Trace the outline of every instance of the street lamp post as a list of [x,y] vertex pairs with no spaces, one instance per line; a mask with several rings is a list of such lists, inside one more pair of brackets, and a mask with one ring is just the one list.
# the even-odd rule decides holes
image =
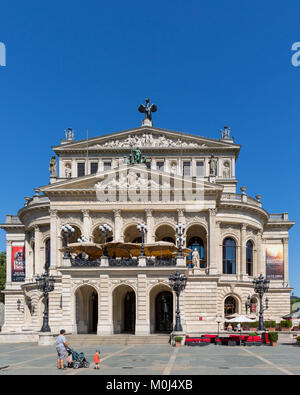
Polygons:
[[36,280],[37,287],[42,293],[43,291],[44,299],[44,307],[43,320],[43,324],[41,330],[41,332],[51,332],[48,321],[49,321],[49,292],[52,292],[54,289],[54,285],[55,281],[53,277],[54,276],[49,276],[48,270],[47,267],[45,273],[41,276],[37,276],[35,280]]
[[263,315],[264,310],[263,303],[263,295],[268,291],[269,287],[269,280],[265,279],[261,273],[259,277],[254,278],[253,282],[254,290],[259,296],[260,302],[259,322],[258,329],[260,331],[265,331]]
[[66,248],[64,256],[64,258],[69,258],[71,257],[69,245],[70,238],[71,234],[75,232],[75,230],[70,224],[66,224],[61,227],[61,229],[64,233],[66,237]]
[[187,278],[186,278],[185,274],[181,274],[177,271],[169,276],[169,280],[170,286],[172,289],[176,294],[177,301],[176,314],[176,323],[174,329],[175,332],[182,332],[182,328],[180,315],[179,302],[180,293],[185,289],[186,285]]
[[137,228],[139,232],[141,235],[142,242],[141,245],[141,249],[140,256],[143,257],[145,256],[144,246],[145,238],[145,233],[149,232],[148,231],[147,225],[144,223],[140,223],[142,224],[137,225]]
[[107,237],[112,231],[112,230],[111,226],[106,223],[104,224],[99,226],[99,229],[102,234],[104,238],[104,242],[105,246],[104,248],[103,255],[105,257],[107,257],[107,247],[106,245],[107,241]]
[[185,239],[184,237],[184,233],[185,231],[186,225],[181,223],[178,223],[176,226],[176,231],[177,237],[176,239],[178,247],[178,257],[182,257],[183,256],[182,249],[183,244]]

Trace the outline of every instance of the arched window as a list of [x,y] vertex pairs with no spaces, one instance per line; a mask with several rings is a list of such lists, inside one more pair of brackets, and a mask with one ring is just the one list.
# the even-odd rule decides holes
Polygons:
[[51,259],[50,246],[51,242],[50,244],[50,238],[46,240],[45,245],[45,268],[48,269],[50,268]]
[[[194,236],[196,237],[191,237],[188,242],[188,248],[194,251],[195,247],[198,251],[200,260],[200,266],[201,268],[205,267],[204,249],[204,245],[203,241],[200,237]],[[188,263],[192,263],[192,252],[187,256]]]
[[253,276],[253,245],[251,241],[249,239],[246,244],[246,271],[249,276]]
[[226,238],[223,242],[223,274],[236,274],[236,243],[234,239],[230,238]]

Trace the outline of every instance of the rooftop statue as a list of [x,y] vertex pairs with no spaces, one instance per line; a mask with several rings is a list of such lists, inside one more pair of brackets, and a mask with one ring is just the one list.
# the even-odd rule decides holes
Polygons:
[[157,106],[154,104],[150,105],[150,99],[146,98],[145,101],[146,101],[146,105],[145,107],[142,103],[138,108],[138,111],[142,113],[145,113],[145,120],[149,120],[152,125],[152,117],[151,113],[157,111]]

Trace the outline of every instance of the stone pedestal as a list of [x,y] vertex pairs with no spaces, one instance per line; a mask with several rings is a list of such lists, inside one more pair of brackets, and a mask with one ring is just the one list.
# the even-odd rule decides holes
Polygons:
[[101,260],[100,266],[103,267],[109,267],[109,261],[108,257],[103,257],[102,255]]
[[138,266],[141,267],[146,267],[146,257],[139,257],[139,261]]
[[176,267],[186,267],[185,258],[186,257],[177,257],[176,262]]
[[56,341],[55,336],[50,332],[39,332],[38,345],[43,346],[54,345]]

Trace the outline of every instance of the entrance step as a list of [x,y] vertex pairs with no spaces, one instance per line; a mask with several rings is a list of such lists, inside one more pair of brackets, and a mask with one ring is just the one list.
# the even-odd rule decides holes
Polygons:
[[154,334],[154,335],[143,336],[123,334],[119,334],[108,336],[100,336],[88,334],[81,334],[79,335],[67,335],[67,341],[72,347],[79,346],[91,346],[93,345],[98,346],[106,344],[130,345],[139,344],[168,344],[170,335],[166,334],[158,335]]

